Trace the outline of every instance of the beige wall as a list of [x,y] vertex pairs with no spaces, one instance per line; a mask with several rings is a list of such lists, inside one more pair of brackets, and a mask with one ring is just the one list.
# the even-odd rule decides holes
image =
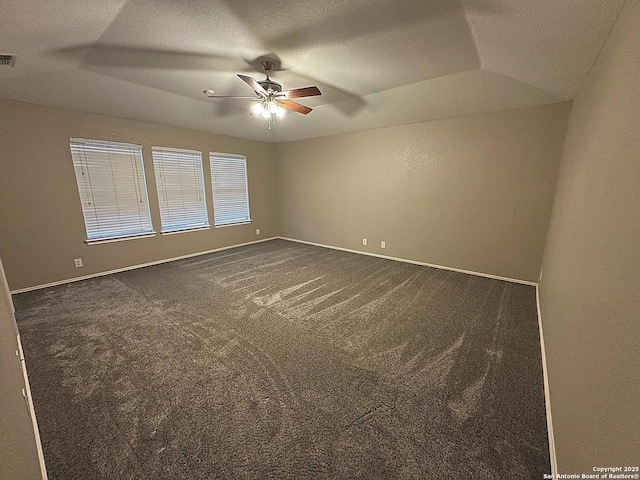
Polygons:
[[560,473],[592,473],[592,466],[638,466],[640,460],[640,2],[628,1],[573,106],[543,262],[543,276],[540,287],[542,319],[545,337],[550,387],[550,400]]
[[17,339],[17,330],[13,314],[13,308],[2,271],[2,261],[0,261],[0,397],[1,401],[0,412],[0,478],[16,480],[32,480],[41,478],[36,439],[30,413],[22,393],[26,388],[23,378],[22,366],[16,354],[18,348]]
[[[280,224],[281,236],[528,281],[537,281],[570,107],[570,103],[555,104],[334,136],[277,145]],[[368,238],[368,247],[362,246],[362,238]],[[387,249],[379,248],[384,239]]]
[[[2,141],[0,152],[0,250],[11,289],[15,290],[62,280],[256,240],[277,235],[277,209],[275,147],[271,144],[200,132],[0,99],[0,137]],[[89,246],[85,244],[86,234],[69,148],[69,136],[130,142],[142,145],[152,217],[156,231],[160,231],[160,217],[151,152],[151,145],[185,148],[202,151],[207,192],[211,192],[208,159],[209,151],[242,154],[247,155],[250,204],[252,224],[170,235]],[[73,258],[83,258],[84,268],[75,269]],[[212,198],[208,195],[208,209],[211,222],[213,213]],[[261,236],[256,235],[255,228],[261,228]]]

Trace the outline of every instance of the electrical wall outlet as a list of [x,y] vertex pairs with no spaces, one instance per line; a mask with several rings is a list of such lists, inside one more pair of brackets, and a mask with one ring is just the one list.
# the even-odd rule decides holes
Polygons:
[[368,242],[366,238],[363,238],[362,242],[363,246],[366,246]]
[[76,268],[78,268],[83,267],[83,263],[81,258],[76,258],[78,259],[74,259],[74,264]]
[[260,230],[258,227],[256,230],[256,235],[260,235]]
[[381,241],[381,248],[384,249],[386,248],[386,243],[385,241]]

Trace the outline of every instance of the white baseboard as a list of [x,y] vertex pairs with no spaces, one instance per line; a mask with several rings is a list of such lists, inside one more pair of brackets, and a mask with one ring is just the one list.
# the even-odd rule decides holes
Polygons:
[[125,271],[169,262],[173,261],[216,252],[247,245],[278,239],[290,241],[359,254],[430,267],[463,273],[477,276],[533,286],[537,286],[537,283],[523,280],[483,273],[412,260],[356,250],[290,238],[278,236],[279,237],[271,237],[250,242],[232,245],[186,255],[164,259],[157,261],[125,267],[78,277],[71,278],[62,280],[19,289],[11,290],[10,294],[17,294],[50,287],[74,282]]
[[413,264],[435,268],[467,274],[477,276],[532,286],[537,286],[536,282],[527,281],[523,280],[472,271],[423,262],[396,257],[351,249],[329,245],[306,241],[281,236],[276,238],[290,241],[327,248],[359,254],[381,258]]
[[152,262],[125,267],[121,268],[92,274],[84,276],[71,278],[45,284],[13,290],[9,293],[13,294],[17,294],[45,288],[74,282],[98,277],[121,272],[160,264],[183,259],[217,252],[229,249],[263,242],[276,239],[279,237],[270,237],[267,238],[245,243],[232,245],[210,250],[165,259]]
[[24,396],[31,419],[39,463],[41,475],[41,480],[46,480],[48,479],[42,445],[34,407],[30,387],[24,354],[19,333],[16,338],[18,349],[17,354],[22,370],[24,387],[22,391],[23,395]]
[[539,286],[536,286],[536,298],[540,343],[544,385],[546,413],[547,421],[548,439],[550,452],[551,472],[554,478],[556,478],[557,470],[557,459],[556,454],[550,403],[549,386],[544,339],[540,305]]

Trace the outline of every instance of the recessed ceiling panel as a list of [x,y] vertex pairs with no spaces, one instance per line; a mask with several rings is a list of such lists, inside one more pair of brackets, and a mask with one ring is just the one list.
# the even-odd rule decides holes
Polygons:
[[[390,2],[386,0],[323,2],[308,0],[293,2],[280,0],[270,3],[267,9],[257,8],[258,2],[229,2],[229,7],[269,50],[277,52],[286,63],[305,75],[329,81],[338,87],[367,94],[427,79],[476,68],[480,65],[477,50],[463,11],[458,0],[443,0]],[[477,8],[489,8],[487,2],[479,0]]]

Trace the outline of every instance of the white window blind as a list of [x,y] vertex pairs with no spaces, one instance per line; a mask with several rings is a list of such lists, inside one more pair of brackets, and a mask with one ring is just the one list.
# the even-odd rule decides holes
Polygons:
[[251,221],[250,217],[246,161],[246,157],[214,153],[210,153],[210,159],[214,206],[214,220],[215,226],[221,226],[247,222]]
[[152,147],[152,151],[163,233],[174,232],[209,227],[205,194],[201,152],[163,147]]
[[154,234],[151,221],[141,148],[139,145],[105,141],[70,138],[70,146],[84,217],[88,242],[107,240]]

